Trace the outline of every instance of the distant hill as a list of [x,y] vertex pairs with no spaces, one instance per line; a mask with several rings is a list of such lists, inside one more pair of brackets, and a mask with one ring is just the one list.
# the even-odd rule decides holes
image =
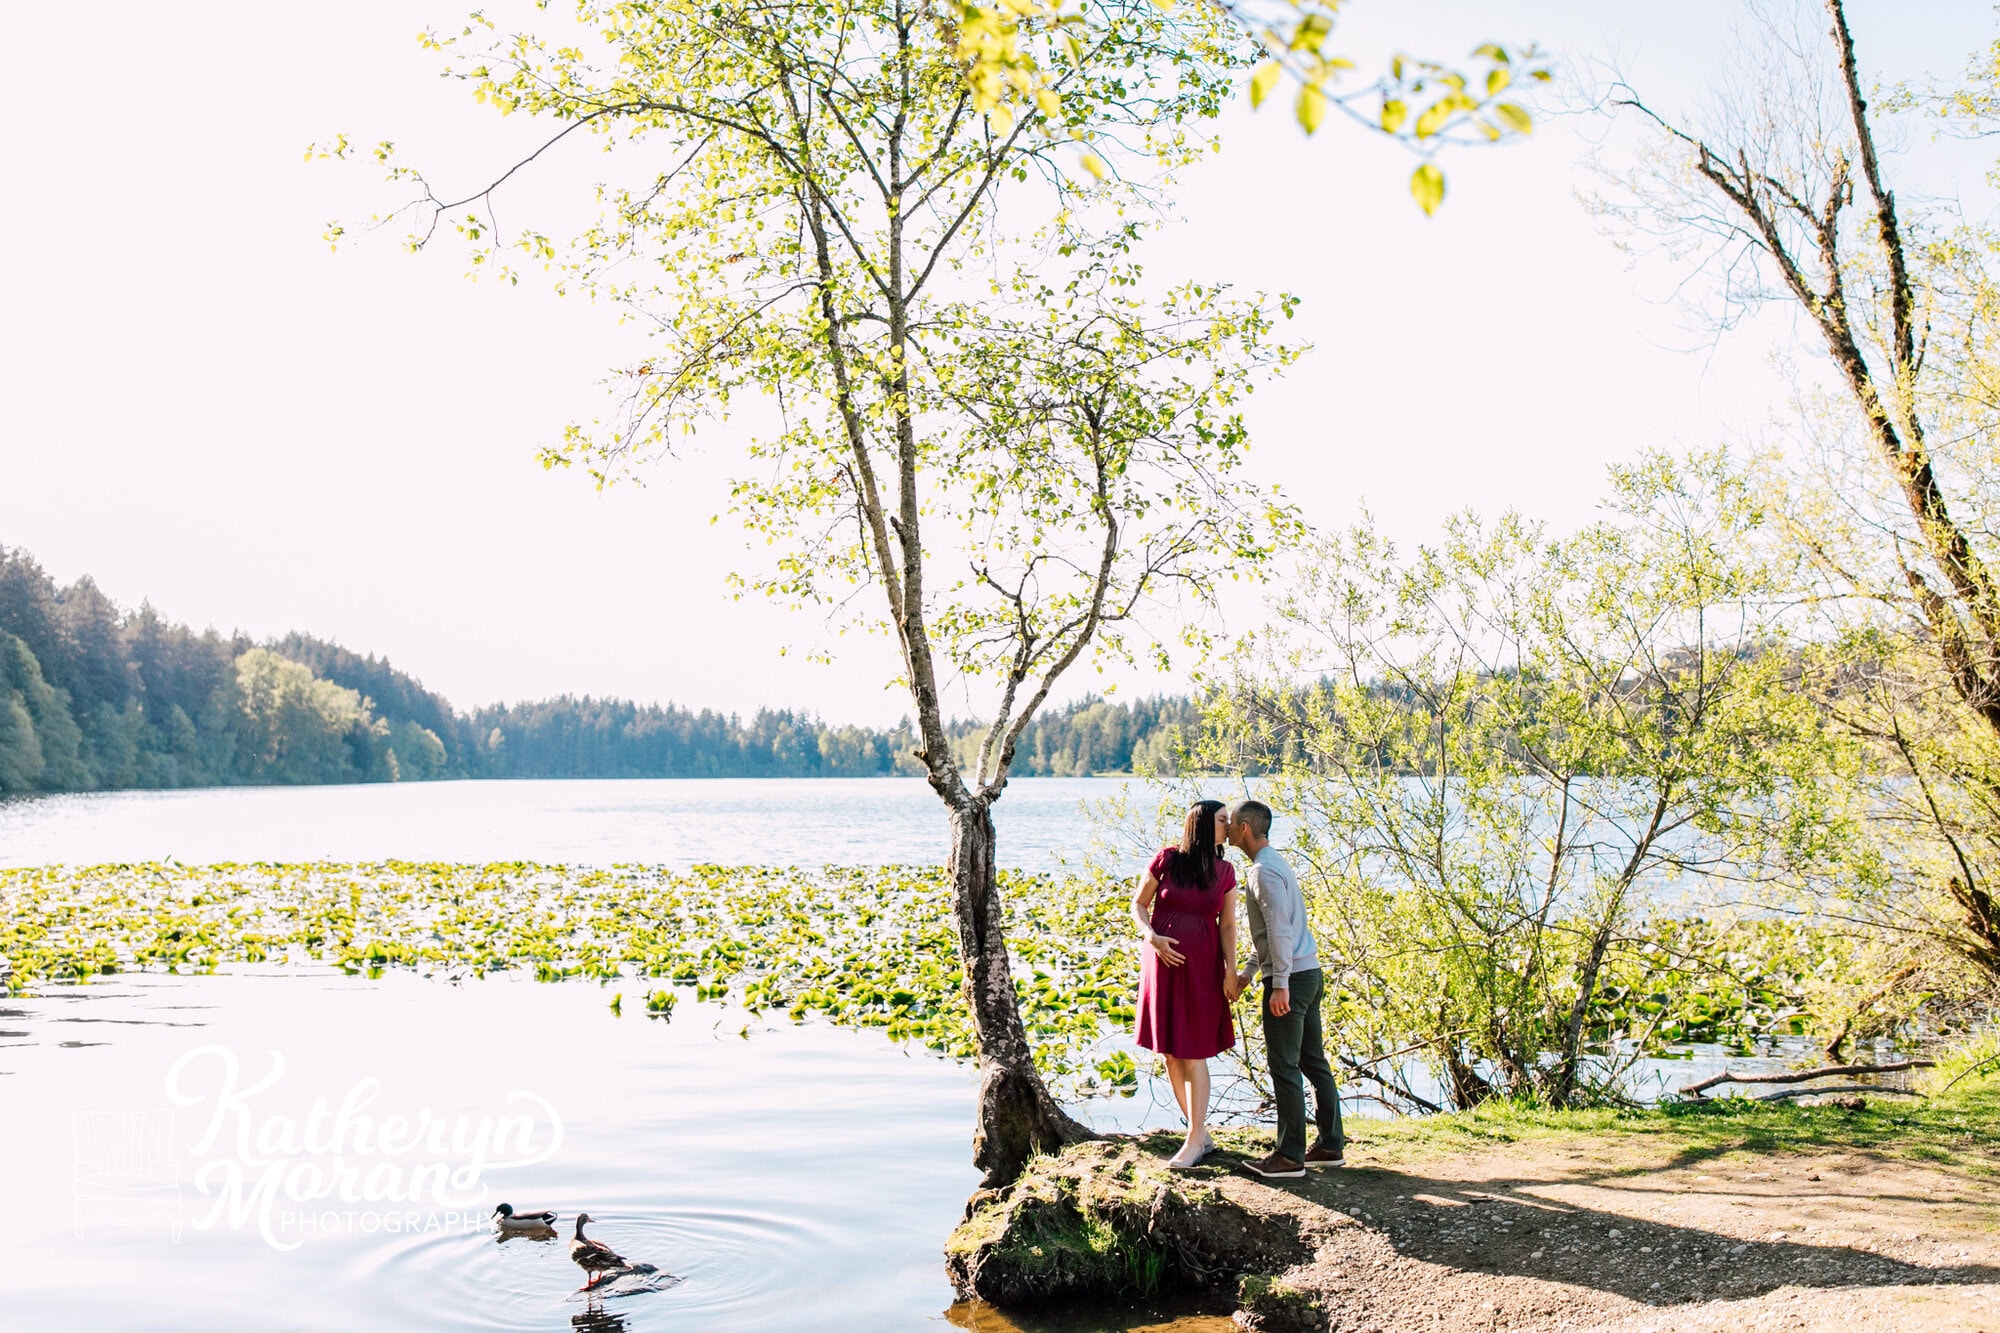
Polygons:
[[[917,772],[908,724],[885,729],[827,725],[811,713],[761,709],[749,719],[707,710],[570,696],[464,712],[385,660],[298,632],[264,643],[165,621],[148,603],[131,612],[117,607],[87,576],[60,588],[27,552],[0,546],[0,793],[221,785],[393,781],[462,777],[538,778],[875,776]],[[1046,713],[1023,734],[1016,775],[1064,775],[1172,769],[1182,728],[1194,725],[1196,705],[1182,698],[1147,698],[1126,705],[1092,697]],[[969,759],[983,734],[974,723],[955,723],[952,743]]]

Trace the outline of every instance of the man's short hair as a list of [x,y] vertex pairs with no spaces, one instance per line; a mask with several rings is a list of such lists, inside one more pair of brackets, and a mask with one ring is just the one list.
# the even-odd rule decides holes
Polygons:
[[1246,824],[1257,837],[1268,839],[1274,818],[1271,809],[1263,803],[1252,799],[1247,799],[1235,803],[1231,806],[1229,814],[1231,821]]

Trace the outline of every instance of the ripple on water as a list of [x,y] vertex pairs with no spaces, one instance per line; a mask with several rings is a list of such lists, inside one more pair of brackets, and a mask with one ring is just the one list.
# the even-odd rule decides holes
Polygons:
[[[677,1210],[622,1207],[592,1220],[586,1230],[634,1263],[653,1264],[656,1274],[630,1274],[587,1295],[581,1291],[584,1275],[568,1256],[575,1214],[565,1212],[552,1239],[487,1232],[416,1235],[357,1257],[350,1276],[405,1295],[428,1322],[447,1309],[454,1325],[501,1330],[546,1330],[565,1317],[578,1327],[642,1330],[658,1327],[763,1329],[784,1326],[786,1313],[811,1304],[820,1270],[842,1249],[841,1237],[796,1220],[728,1210]],[[586,1307],[600,1307],[611,1319],[584,1318]]]

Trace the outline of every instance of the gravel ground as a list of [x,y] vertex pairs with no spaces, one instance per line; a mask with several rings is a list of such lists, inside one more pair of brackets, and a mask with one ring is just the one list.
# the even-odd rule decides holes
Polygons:
[[[1253,1297],[1232,1323],[1262,1333],[1400,1333],[1406,1330],[1515,1330],[1538,1333],[1735,1333],[1739,1330],[1828,1330],[1837,1333],[2000,1333],[2000,1144],[1964,1142],[1949,1168],[1865,1151],[1702,1150],[1663,1136],[1567,1134],[1464,1151],[1392,1141],[1353,1143],[1345,1170],[1316,1170],[1303,1182],[1265,1182],[1241,1172],[1242,1160],[1268,1150],[1268,1137],[1235,1131],[1222,1136],[1231,1147],[1177,1181],[1209,1199],[1217,1227],[1245,1214],[1293,1219],[1315,1259],[1281,1273],[1279,1288]],[[951,1309],[952,1325],[997,1333],[1228,1333],[1229,1317],[1163,1309],[1057,1308],[1005,1311],[971,1302]],[[1159,1134],[1136,1146],[1145,1188],[1158,1186],[1173,1137]]]
[[1333,1330],[1486,1329],[1643,1331],[1770,1329],[2000,1331],[2000,1191],[1984,1179],[1859,1153],[1663,1157],[1654,1145],[1562,1140],[1550,1147],[1529,1143],[1393,1166],[1370,1167],[1365,1142],[1349,1152],[1356,1166],[1280,1184],[1353,1220],[1334,1231],[1313,1262],[1284,1274],[1284,1282],[1315,1294]]

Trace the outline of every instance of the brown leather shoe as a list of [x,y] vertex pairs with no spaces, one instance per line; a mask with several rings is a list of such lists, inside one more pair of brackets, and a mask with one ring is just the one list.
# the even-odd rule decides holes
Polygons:
[[1322,1145],[1316,1144],[1307,1151],[1304,1161],[1306,1166],[1345,1167],[1344,1151],[1329,1149]]
[[1307,1174],[1304,1165],[1274,1152],[1263,1159],[1244,1163],[1244,1169],[1258,1176],[1269,1179],[1293,1179],[1302,1178]]

